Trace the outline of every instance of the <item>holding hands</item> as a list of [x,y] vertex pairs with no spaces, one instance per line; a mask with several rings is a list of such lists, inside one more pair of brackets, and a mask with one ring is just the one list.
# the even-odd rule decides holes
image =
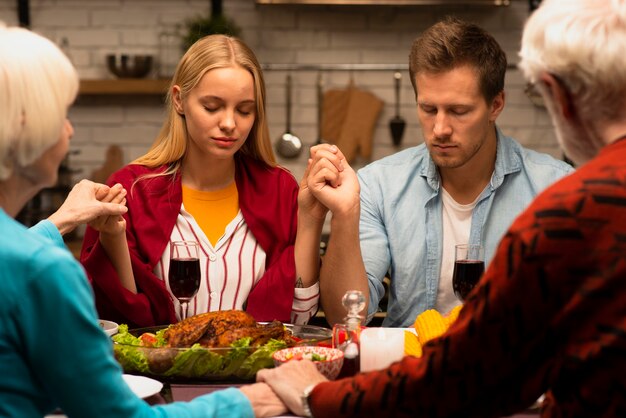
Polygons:
[[[117,235],[125,232],[126,226],[126,222],[122,214],[112,214],[108,213],[97,217],[88,222],[88,225],[103,234]],[[125,205],[126,201],[126,191],[119,183],[109,188],[106,186],[100,188],[99,193],[95,196],[104,204],[118,204]]]
[[321,144],[312,147],[310,151],[310,158],[301,185],[299,197],[300,207],[310,208],[311,215],[323,219],[329,209],[336,216],[359,210],[359,186],[356,174],[346,160],[344,155],[335,145]]
[[48,218],[59,230],[62,235],[70,232],[75,229],[78,225],[96,222],[99,218],[117,217],[121,218],[121,215],[127,212],[126,201],[126,191],[121,185],[117,184],[112,187],[86,180],[82,180],[74,186],[59,209]]
[[262,369],[257,374],[257,382],[263,382],[267,384],[282,401],[290,411],[299,416],[305,416],[301,397],[305,389],[309,386],[329,380],[320,373],[314,363],[308,360],[302,360],[300,361],[290,361],[280,366],[273,369]]

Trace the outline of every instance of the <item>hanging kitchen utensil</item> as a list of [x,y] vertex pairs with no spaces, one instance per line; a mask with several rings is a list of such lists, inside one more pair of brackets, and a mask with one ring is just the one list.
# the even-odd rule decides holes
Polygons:
[[286,130],[277,141],[275,145],[275,149],[279,156],[290,159],[298,157],[302,149],[302,144],[301,139],[291,133],[291,97],[292,81],[291,74],[287,74],[286,81]]
[[316,145],[323,144],[321,143],[325,142],[322,138],[322,126],[323,102],[324,98],[323,85],[322,73],[319,71],[317,82],[317,136]]
[[400,116],[400,91],[402,74],[398,71],[394,72],[395,92],[395,116],[390,120],[389,125],[392,137],[392,141],[395,146],[399,146],[401,143],[406,124],[405,120]]

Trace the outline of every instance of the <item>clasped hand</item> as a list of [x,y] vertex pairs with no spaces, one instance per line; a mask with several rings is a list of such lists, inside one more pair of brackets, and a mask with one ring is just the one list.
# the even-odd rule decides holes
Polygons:
[[300,189],[298,200],[300,210],[317,219],[323,219],[329,210],[335,216],[341,216],[359,209],[359,183],[355,172],[351,167],[343,154],[335,145],[322,144],[311,147],[309,160],[303,178],[300,183]]

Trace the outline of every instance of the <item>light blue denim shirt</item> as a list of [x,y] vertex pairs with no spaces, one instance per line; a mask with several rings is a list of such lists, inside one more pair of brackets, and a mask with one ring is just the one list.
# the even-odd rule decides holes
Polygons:
[[[358,174],[361,190],[360,240],[363,259],[369,282],[370,300],[368,316],[372,316],[378,309],[379,302],[384,295],[383,278],[390,271],[391,282],[385,326],[398,327],[410,326],[418,314],[434,307],[436,302],[442,254],[442,206],[438,171],[425,145],[421,144],[372,163],[360,170]],[[495,167],[490,183],[482,192],[473,211],[470,235],[470,243],[482,243],[485,249],[485,262],[489,263],[501,238],[514,220],[540,191],[573,170],[571,166],[548,155],[526,149],[510,137],[505,136],[497,129],[497,153]]]

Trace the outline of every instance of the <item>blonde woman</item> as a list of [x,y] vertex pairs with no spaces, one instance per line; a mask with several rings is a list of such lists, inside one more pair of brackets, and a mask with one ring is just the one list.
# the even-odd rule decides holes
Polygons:
[[[99,326],[90,286],[80,265],[65,247],[59,233],[73,223],[66,219],[72,212],[77,219],[87,220],[98,214],[115,216],[125,211],[122,204],[87,204],[93,209],[84,214],[80,208],[69,209],[78,201],[91,202],[86,196],[98,195],[103,188],[92,183],[83,183],[56,223],[46,220],[30,231],[12,218],[36,192],[55,183],[58,168],[67,151],[73,129],[66,113],[78,90],[78,77],[70,62],[52,42],[23,28],[8,28],[0,24],[0,153],[0,282],[0,417],[41,417],[59,408],[72,417],[236,417],[275,416],[285,410],[267,385],[249,385],[201,396],[188,403],[151,406],[134,394],[124,381],[120,367],[112,355],[111,342]],[[106,190],[104,198],[114,201],[120,198],[120,186],[117,191]]]
[[271,146],[265,112],[265,85],[259,64],[252,51],[238,39],[220,35],[212,35],[199,40],[184,55],[175,72],[167,97],[167,116],[161,131],[150,150],[144,155],[112,176],[108,183],[121,183],[128,191],[128,213],[123,217],[109,220],[100,233],[91,228],[86,232],[81,259],[93,284],[99,314],[103,317],[139,326],[174,323],[182,317],[181,306],[170,290],[167,278],[170,241],[193,240],[200,242],[201,282],[197,295],[187,304],[187,316],[215,310],[245,309],[260,321],[282,320],[286,322],[305,323],[317,311],[318,297],[319,242],[326,209],[311,196],[305,184],[300,188],[291,174],[276,165]]

